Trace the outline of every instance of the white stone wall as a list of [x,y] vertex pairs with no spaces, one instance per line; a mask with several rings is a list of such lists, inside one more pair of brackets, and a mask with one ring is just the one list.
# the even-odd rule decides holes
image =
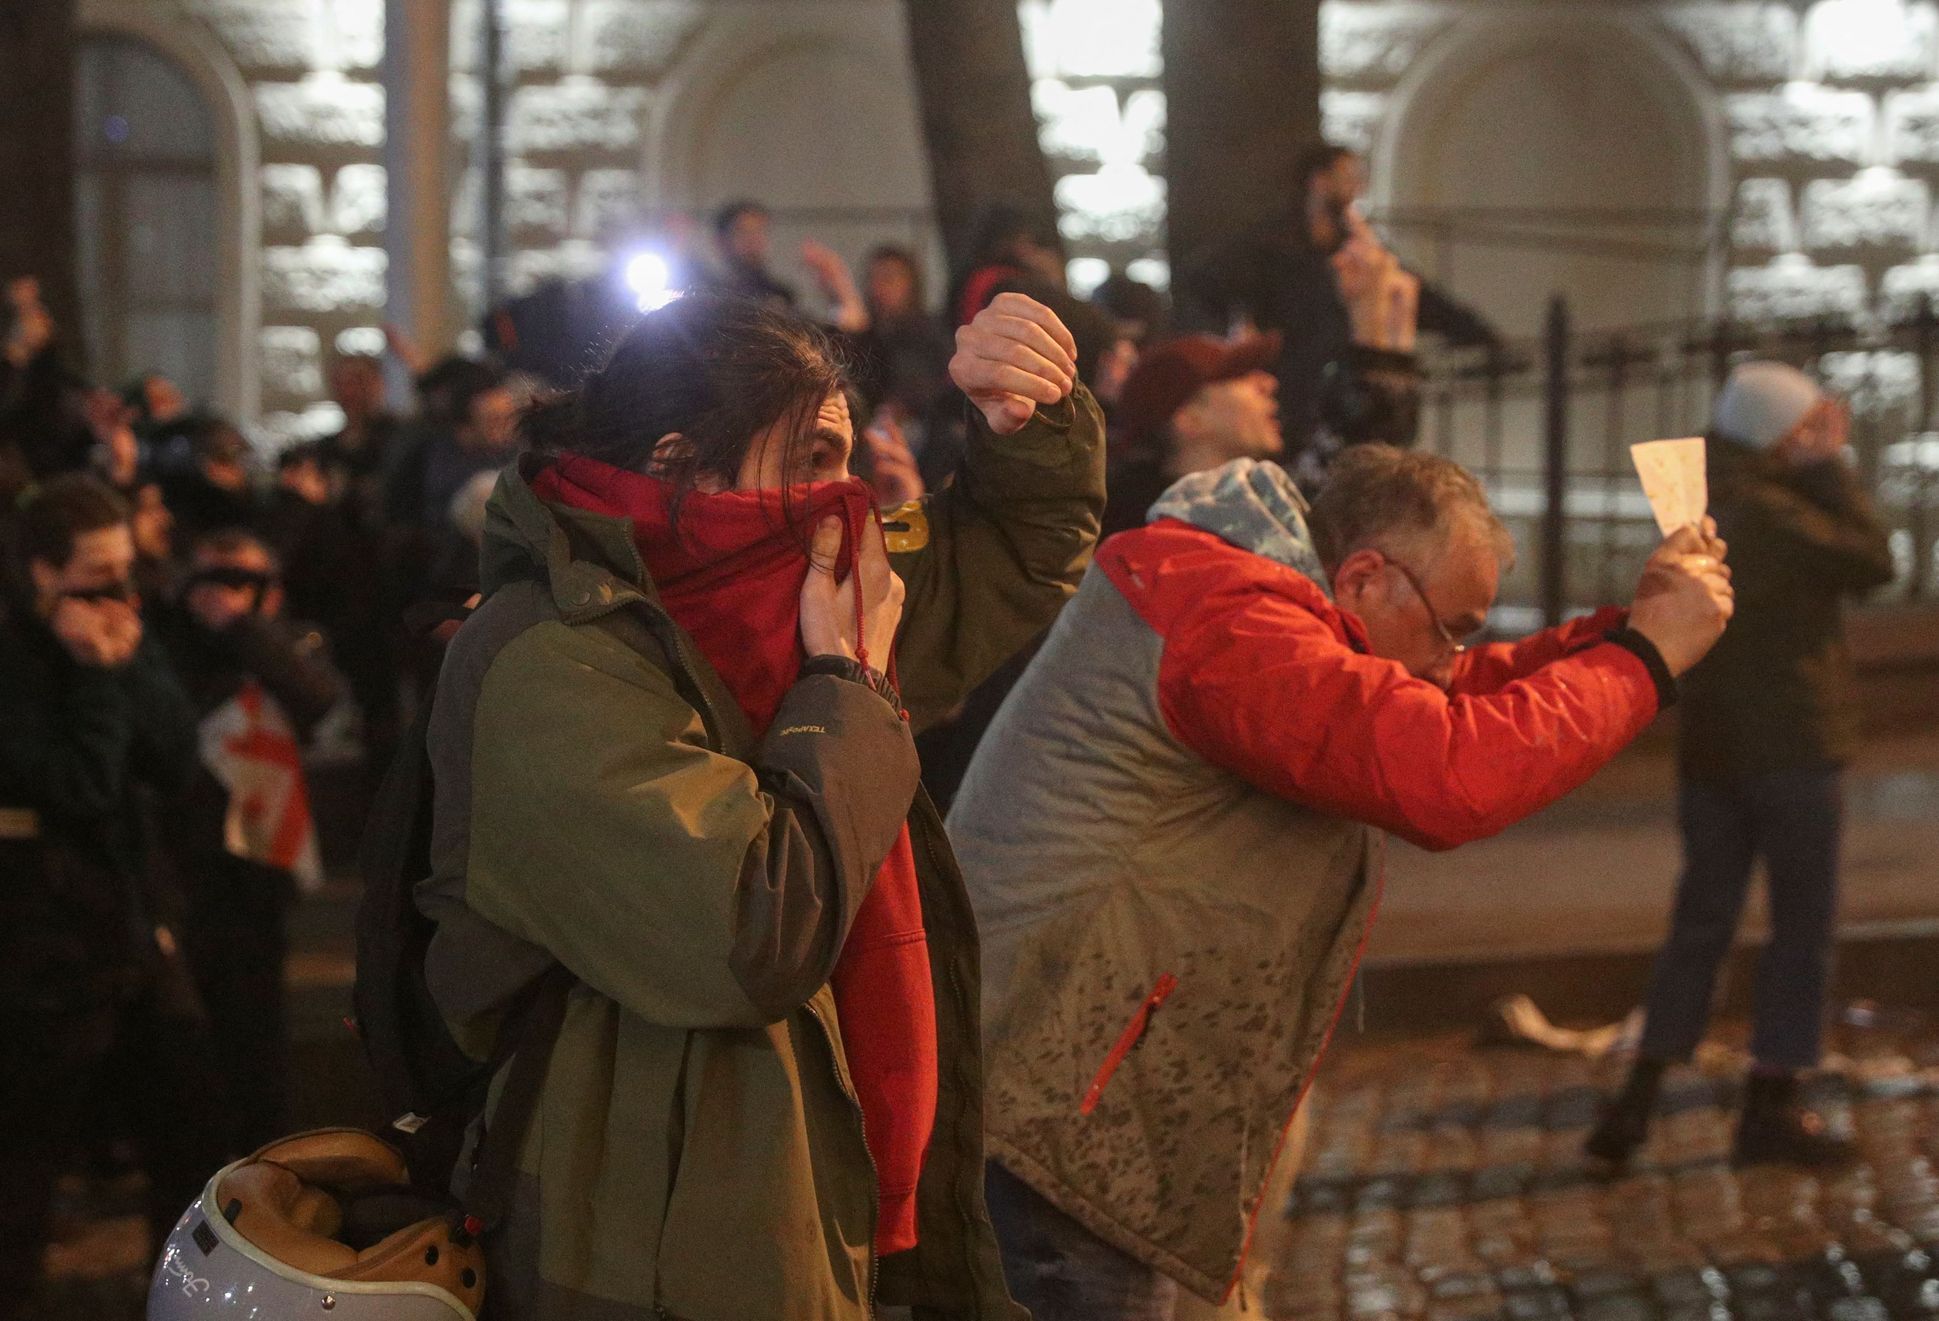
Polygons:
[[[1565,7],[1638,19],[1681,53],[1726,136],[1724,299],[1740,316],[1899,315],[1939,290],[1934,189],[1939,181],[1939,4],[1932,0],[1644,0],[1614,8],[1601,0],[1532,0],[1547,15]],[[506,0],[508,66],[507,273],[512,286],[600,267],[606,241],[662,205],[720,200],[696,196],[667,125],[702,125],[734,68],[735,52],[794,27],[876,62],[893,57],[899,0]],[[248,85],[259,132],[262,431],[272,442],[319,429],[333,420],[319,401],[323,363],[333,345],[369,346],[384,300],[383,0],[152,0],[214,38]],[[1024,0],[1040,113],[1071,241],[1081,255],[1147,263],[1139,273],[1162,276],[1164,114],[1155,40],[1143,15],[1155,0]],[[1326,0],[1321,15],[1324,125],[1340,141],[1371,148],[1401,115],[1420,71],[1461,25],[1531,0]],[[478,310],[478,182],[469,157],[480,115],[476,0],[453,0],[454,294],[469,322]],[[906,71],[895,69],[896,95],[917,118]],[[1121,2],[1119,23],[1087,19]]]
[[[1725,299],[1731,313],[1745,318],[1904,314],[1923,293],[1939,294],[1939,261],[1932,193],[1939,174],[1939,7],[1927,0],[1675,0],[1622,7],[1674,44],[1699,74],[1700,95],[1718,109],[1727,139]],[[1509,9],[1516,0],[1326,0],[1322,10],[1323,116],[1327,133],[1350,146],[1370,147],[1416,87],[1408,78],[1423,53],[1477,15]],[[1572,4],[1589,14],[1611,10],[1593,0],[1538,0],[1546,16]],[[1461,77],[1458,67],[1437,76]]]
[[1114,266],[1162,289],[1169,286],[1169,265],[1164,252],[1166,189],[1164,170],[1166,103],[1162,88],[1161,7],[1157,0],[1020,0],[1019,13],[1041,143],[1052,173],[1060,230],[1070,259],[1068,270],[1073,289],[1081,295],[1100,284]]
[[[321,433],[340,421],[323,396],[324,366],[332,349],[378,350],[385,297],[384,0],[149,0],[174,21],[212,40],[248,88],[262,149],[254,181],[262,221],[259,248],[251,255],[260,277],[260,333],[255,365],[261,384],[262,414],[245,422],[267,448]],[[734,70],[734,49],[806,26],[821,41],[863,49],[879,68],[880,39],[900,0],[504,0],[507,90],[506,284],[517,292],[552,274],[584,275],[606,267],[608,245],[670,202],[690,203],[678,167],[655,158],[669,148],[664,127],[682,98],[710,99]],[[474,158],[482,115],[477,0],[452,0],[452,296],[462,324],[474,325],[480,313],[480,192]],[[695,69],[695,53],[710,30],[725,36]]]

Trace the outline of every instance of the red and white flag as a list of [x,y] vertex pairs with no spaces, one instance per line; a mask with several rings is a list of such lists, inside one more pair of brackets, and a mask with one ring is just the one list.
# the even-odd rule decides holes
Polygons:
[[305,894],[321,888],[323,877],[298,744],[293,726],[277,702],[253,679],[246,681],[235,697],[208,715],[200,724],[200,752],[203,763],[230,792],[224,843],[231,855],[291,872]]

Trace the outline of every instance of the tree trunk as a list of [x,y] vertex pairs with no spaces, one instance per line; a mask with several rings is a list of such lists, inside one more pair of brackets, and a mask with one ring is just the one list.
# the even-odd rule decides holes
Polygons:
[[980,213],[993,204],[1006,204],[1047,222],[1055,217],[1050,175],[1039,145],[1015,0],[905,0],[910,44],[932,174],[933,192],[945,246],[952,267],[966,263]]
[[1167,0],[1163,29],[1164,86],[1167,97],[1168,235],[1174,267],[1208,245],[1230,238],[1289,208],[1295,198],[1295,157],[1319,140],[1318,0]]
[[72,130],[75,36],[74,0],[5,0],[0,3],[0,181],[0,282],[31,275],[39,278],[44,300],[71,354],[78,357],[79,319],[76,267]]

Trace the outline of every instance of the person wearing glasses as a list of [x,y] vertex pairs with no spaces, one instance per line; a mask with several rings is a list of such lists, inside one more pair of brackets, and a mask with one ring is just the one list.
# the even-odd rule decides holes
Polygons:
[[136,1138],[149,1184],[149,1226],[156,1246],[222,1157],[209,1102],[211,1065],[206,1023],[182,958],[175,897],[158,870],[146,806],[152,795],[178,792],[193,769],[196,717],[143,613],[132,579],[137,556],[125,501],[93,477],[70,473],[30,489],[12,523],[11,589],[0,598],[0,889],[0,1120],[9,1136],[0,1151],[0,1268],[16,1286],[0,1292],[0,1319],[46,1315],[34,1295],[56,1179],[76,1149],[98,1092]]
[[1149,524],[1110,539],[980,745],[948,819],[982,934],[989,1085],[987,1194],[1011,1290],[1039,1321],[1174,1317],[1180,1288],[1218,1303],[1237,1285],[1271,1171],[1353,978],[1381,885],[1382,831],[1439,850],[1491,835],[1573,790],[1647,726],[1721,634],[1734,606],[1723,544],[1711,526],[1679,530],[1648,561],[1631,608],[1604,610],[1516,643],[1469,644],[1485,625],[1513,545],[1474,477],[1441,457],[1371,444],[1344,452],[1312,506],[1276,464],[1243,458],[1180,479],[1151,507]]
[[161,839],[186,894],[185,953],[209,1014],[225,1092],[229,1150],[240,1156],[282,1134],[288,1075],[284,981],[287,911],[299,885],[312,890],[322,881],[301,754],[303,741],[347,691],[317,629],[284,618],[284,589],[279,560],[254,533],[235,528],[205,532],[192,543],[176,599],[157,611],[156,627],[199,720],[198,769],[161,815]]

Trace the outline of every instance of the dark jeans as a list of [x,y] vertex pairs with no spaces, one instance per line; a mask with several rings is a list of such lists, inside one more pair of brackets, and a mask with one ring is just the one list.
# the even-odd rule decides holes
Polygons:
[[1829,976],[1842,819],[1841,771],[1829,767],[1793,769],[1724,783],[1682,783],[1678,810],[1686,857],[1669,938],[1656,961],[1647,1002],[1647,1022],[1639,1050],[1646,1059],[1688,1059],[1707,1028],[1719,966],[1732,945],[1755,861],[1761,857],[1767,868],[1771,939],[1758,960],[1752,1053],[1757,1064],[1789,1070],[1813,1068],[1820,1059],[1823,1005]]
[[1176,1283],[1096,1237],[993,1160],[986,1165],[986,1200],[999,1245],[1006,1283],[1015,1300],[1028,1309],[1035,1321],[1173,1321],[1178,1295]]
[[208,1016],[215,1060],[225,1098],[226,1143],[232,1156],[242,1156],[285,1134],[289,1064],[288,1027],[284,976],[288,944],[285,930],[293,883],[288,873],[212,851],[183,862],[190,904],[184,942],[188,963]]

